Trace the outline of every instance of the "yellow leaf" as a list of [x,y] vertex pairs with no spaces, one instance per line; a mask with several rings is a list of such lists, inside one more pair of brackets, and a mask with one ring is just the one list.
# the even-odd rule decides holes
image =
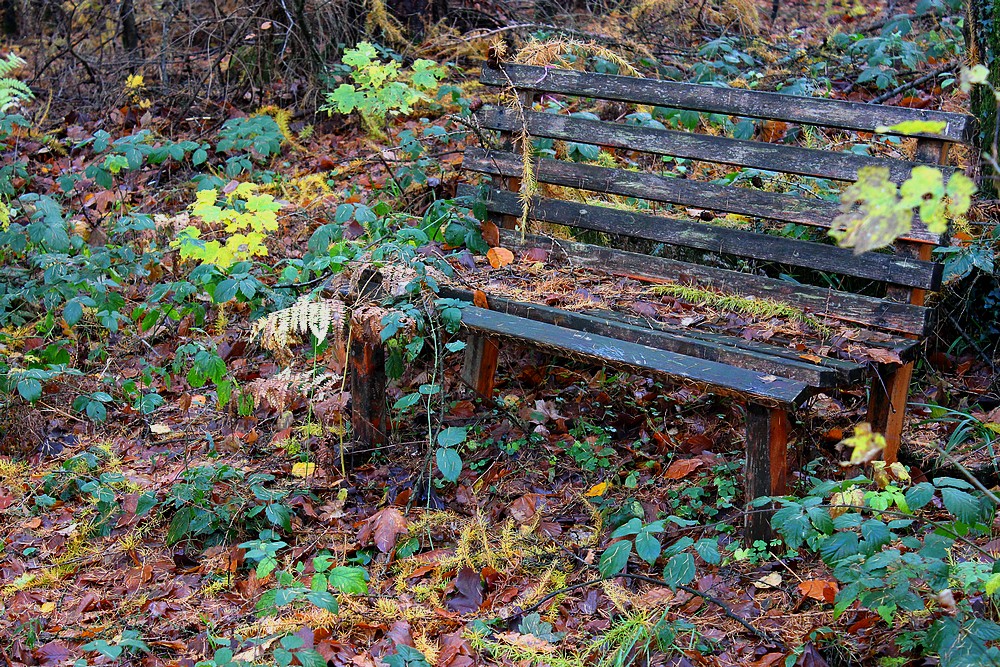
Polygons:
[[860,465],[873,460],[886,448],[886,442],[884,436],[871,430],[871,425],[867,423],[860,423],[855,429],[854,435],[841,441],[842,446],[851,448],[852,453],[849,462],[840,464],[845,466]]
[[602,482],[593,486],[585,493],[585,497],[597,497],[602,496],[607,490],[610,485],[606,482]]
[[985,585],[984,589],[988,596],[992,596],[1000,587],[1000,573],[995,573],[988,579]]
[[312,463],[299,462],[294,464],[291,471],[293,476],[303,478],[310,476],[315,472],[316,465]]
[[46,614],[50,613],[55,610],[56,606],[54,602],[44,602],[40,607],[41,613]]

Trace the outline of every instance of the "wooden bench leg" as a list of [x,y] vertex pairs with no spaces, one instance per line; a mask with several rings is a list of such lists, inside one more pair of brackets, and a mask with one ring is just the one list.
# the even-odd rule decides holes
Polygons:
[[[788,413],[783,409],[748,402],[746,410],[746,440],[747,462],[745,477],[745,496],[748,503],[758,497],[783,495],[787,494],[788,472],[787,446],[790,428]],[[750,508],[758,510],[749,512],[746,519],[744,539],[748,545],[757,540],[769,541],[773,535],[770,525],[770,512],[763,512],[756,508]]]
[[385,349],[381,342],[377,324],[352,322],[353,329],[349,352],[351,407],[351,421],[355,441],[367,447],[380,446],[387,441]]
[[883,459],[888,463],[896,462],[901,441],[901,435],[904,423],[910,383],[913,371],[913,361],[904,365],[886,364],[879,364],[872,374],[869,397],[868,419],[874,432],[882,433],[886,440],[886,447],[883,453]]
[[462,374],[462,379],[480,395],[487,398],[492,398],[495,381],[495,375],[498,363],[499,349],[496,339],[482,334],[469,334],[466,341],[465,358]]

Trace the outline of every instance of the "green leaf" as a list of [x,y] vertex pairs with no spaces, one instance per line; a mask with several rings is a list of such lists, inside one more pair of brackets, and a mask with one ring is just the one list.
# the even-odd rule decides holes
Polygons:
[[324,609],[333,613],[337,613],[339,608],[336,598],[332,594],[327,591],[309,591],[305,596],[307,600],[317,607]]
[[949,487],[945,487],[941,489],[942,499],[945,506],[959,521],[970,526],[979,522],[981,514],[979,501],[972,495],[964,491]]
[[72,299],[66,303],[63,310],[63,318],[69,326],[73,326],[79,322],[83,314],[83,307],[78,299]]
[[456,446],[464,442],[467,437],[467,428],[463,427],[449,427],[442,430],[437,437],[437,444],[441,447],[447,448]]
[[449,482],[456,483],[462,471],[463,463],[460,455],[453,449],[446,447],[439,447],[436,452],[436,459],[438,468],[444,478]]
[[613,531],[610,537],[614,539],[637,534],[642,530],[642,520],[636,517],[634,517]]
[[621,573],[625,568],[632,550],[632,543],[627,540],[622,540],[614,543],[605,550],[600,559],[598,566],[600,574],[605,577],[610,577]]
[[327,661],[319,652],[314,649],[302,649],[295,652],[295,656],[302,667],[327,667]]
[[18,394],[25,400],[31,402],[37,401],[41,397],[42,391],[42,385],[38,380],[31,378],[27,378],[18,381],[16,386]]
[[677,554],[671,557],[664,569],[663,576],[664,580],[674,589],[680,586],[689,584],[694,579],[696,572],[694,559],[692,554],[686,552]]
[[934,493],[934,488],[929,482],[922,482],[913,486],[906,491],[904,495],[907,506],[913,511],[921,508],[932,500]]
[[364,569],[357,567],[339,566],[330,570],[327,575],[329,585],[335,589],[346,594],[357,595],[367,594],[368,590],[367,575]]
[[646,530],[639,532],[635,539],[635,549],[638,556],[651,565],[655,562],[660,555],[662,547],[658,538]]
[[707,563],[713,565],[718,565],[721,561],[721,555],[718,546],[718,539],[705,538],[697,541],[694,546],[695,550],[702,559]]

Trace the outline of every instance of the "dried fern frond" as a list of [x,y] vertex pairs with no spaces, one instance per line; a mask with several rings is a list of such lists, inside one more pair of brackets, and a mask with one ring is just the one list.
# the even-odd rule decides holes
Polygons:
[[344,376],[338,374],[326,372],[316,375],[306,372],[296,372],[289,367],[268,378],[259,378],[247,384],[246,389],[253,398],[256,409],[265,404],[278,412],[283,412],[294,403],[297,398],[309,397],[315,401],[323,400],[330,391],[339,391]]
[[288,308],[274,312],[254,323],[252,330],[252,337],[260,337],[261,346],[284,359],[290,358],[289,344],[295,336],[310,334],[316,337],[318,344],[324,342],[330,333],[334,334],[337,343],[343,340],[344,325],[347,318],[347,307],[340,299],[327,299],[315,300],[308,295],[299,299]]

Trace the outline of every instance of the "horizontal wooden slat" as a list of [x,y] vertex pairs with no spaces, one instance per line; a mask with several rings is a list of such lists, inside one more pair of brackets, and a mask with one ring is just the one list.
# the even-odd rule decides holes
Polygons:
[[[936,289],[940,283],[941,265],[905,257],[873,253],[855,255],[849,250],[832,246],[670,218],[533,196],[530,209],[531,219],[612,234],[657,241],[673,245],[750,258],[924,289]],[[479,194],[484,195],[487,209],[494,213],[519,216],[522,209],[518,194],[486,187],[479,191],[471,186],[461,185],[459,195],[475,197]]]
[[[865,167],[882,167],[888,169],[892,180],[899,183],[905,180],[919,163],[860,155],[843,151],[829,151],[700,134],[675,130],[651,128],[542,112],[527,111],[525,116],[528,132],[532,136],[579,142],[663,155],[777,172],[847,181],[856,181],[858,171]],[[517,113],[497,107],[484,107],[479,113],[480,123],[487,128],[502,131],[521,132],[521,120]]]
[[871,132],[882,126],[892,126],[905,121],[938,121],[946,123],[941,135],[927,135],[953,142],[970,142],[974,134],[976,124],[972,116],[929,110],[867,104],[843,101],[639,78],[598,74],[542,67],[505,64],[503,72],[484,66],[481,81],[487,85],[508,86],[512,83],[519,90],[561,94],[755,118],[780,120],[819,126]]
[[[584,332],[605,336],[759,372],[772,374],[803,382],[812,387],[825,388],[845,386],[862,380],[863,368],[856,364],[823,365],[798,358],[793,352],[770,344],[752,343],[731,337],[710,334],[706,337],[687,336],[685,332],[650,328],[598,315],[576,312],[488,295],[489,309]],[[472,292],[442,287],[441,295],[472,301]]]
[[[502,246],[517,251],[529,248],[541,248],[554,253],[553,259],[575,267],[585,267],[616,275],[629,276],[652,282],[670,282],[695,285],[732,293],[783,302],[816,316],[830,318],[868,328],[881,329],[906,334],[924,334],[928,325],[928,308],[808,285],[799,285],[769,277],[695,264],[595,245],[528,234],[522,243],[519,231],[501,229]],[[890,347],[904,355],[912,345],[913,340],[899,338]]]
[[613,366],[649,372],[675,380],[683,380],[705,385],[721,393],[733,393],[754,398],[766,403],[793,407],[809,395],[809,388],[806,383],[779,377],[766,373],[756,372],[605,336],[567,329],[556,325],[471,306],[463,308],[462,324],[465,328],[494,335],[527,341],[537,346]]
[[[610,194],[621,195],[727,213],[733,213],[786,222],[829,228],[840,210],[835,203],[789,195],[676,178],[668,178],[649,173],[603,167],[543,158],[536,160],[534,174],[538,182]],[[494,175],[520,177],[523,170],[521,157],[513,153],[472,147],[466,148],[463,169]],[[902,239],[934,243],[940,238],[931,232],[915,217],[913,230]]]

